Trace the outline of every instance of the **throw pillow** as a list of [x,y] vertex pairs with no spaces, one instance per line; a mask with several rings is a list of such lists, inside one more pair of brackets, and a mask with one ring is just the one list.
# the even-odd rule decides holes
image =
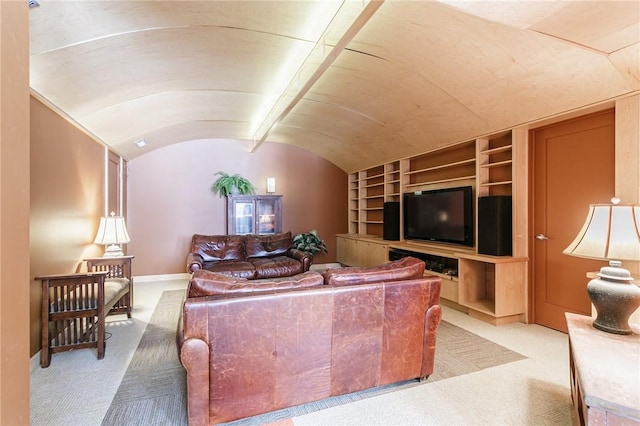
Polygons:
[[205,262],[225,260],[244,260],[244,240],[243,236],[239,236],[219,235],[211,236],[195,234],[192,238],[191,252],[200,254]]
[[288,250],[293,247],[291,232],[290,232],[271,235],[246,235],[245,249],[246,247],[247,258],[251,258],[271,256],[285,253]]

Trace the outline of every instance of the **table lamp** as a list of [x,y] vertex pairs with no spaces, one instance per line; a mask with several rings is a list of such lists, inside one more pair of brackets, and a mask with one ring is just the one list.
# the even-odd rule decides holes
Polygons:
[[124,219],[122,216],[115,216],[114,211],[109,216],[101,218],[99,228],[93,243],[107,246],[103,257],[118,257],[124,255],[120,245],[128,243],[130,240],[126,227]]
[[597,278],[590,281],[587,286],[587,292],[597,312],[597,316],[593,323],[593,327],[606,332],[620,334],[631,334],[632,330],[628,322],[629,317],[640,305],[640,288],[632,283],[632,278],[629,271],[621,267],[621,260],[640,261],[640,205],[619,205],[619,199],[613,198],[611,204],[598,204],[590,205],[588,215],[582,228],[574,240],[563,252],[568,255],[597,260],[610,260],[609,265],[601,268]]

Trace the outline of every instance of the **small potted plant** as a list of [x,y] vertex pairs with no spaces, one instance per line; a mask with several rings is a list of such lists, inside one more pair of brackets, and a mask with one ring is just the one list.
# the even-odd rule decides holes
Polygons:
[[318,235],[317,230],[312,230],[305,233],[300,233],[294,236],[293,241],[293,246],[294,248],[310,254],[312,256],[319,252],[328,253],[328,251],[325,243]]
[[220,197],[225,197],[231,195],[242,194],[240,195],[255,194],[255,189],[251,182],[238,174],[230,175],[224,172],[220,171],[214,174],[219,177],[212,185],[211,189],[215,194],[219,194]]

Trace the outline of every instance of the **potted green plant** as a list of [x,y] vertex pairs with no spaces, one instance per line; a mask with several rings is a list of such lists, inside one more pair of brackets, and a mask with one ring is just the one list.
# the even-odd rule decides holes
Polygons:
[[251,182],[238,174],[230,175],[224,172],[220,171],[214,174],[219,177],[212,185],[211,189],[215,194],[219,194],[220,197],[224,197],[237,194],[246,195],[255,193],[255,189]]
[[296,234],[293,239],[293,246],[294,248],[310,254],[312,256],[319,252],[328,253],[328,251],[325,243],[318,235],[317,230],[312,230],[308,232]]

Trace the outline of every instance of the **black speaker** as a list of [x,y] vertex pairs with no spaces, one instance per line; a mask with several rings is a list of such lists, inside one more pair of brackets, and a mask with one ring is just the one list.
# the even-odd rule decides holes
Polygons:
[[400,240],[400,202],[385,202],[383,206],[383,240],[391,240],[395,241]]
[[512,256],[512,200],[511,196],[486,196],[478,198],[478,253],[497,256]]

